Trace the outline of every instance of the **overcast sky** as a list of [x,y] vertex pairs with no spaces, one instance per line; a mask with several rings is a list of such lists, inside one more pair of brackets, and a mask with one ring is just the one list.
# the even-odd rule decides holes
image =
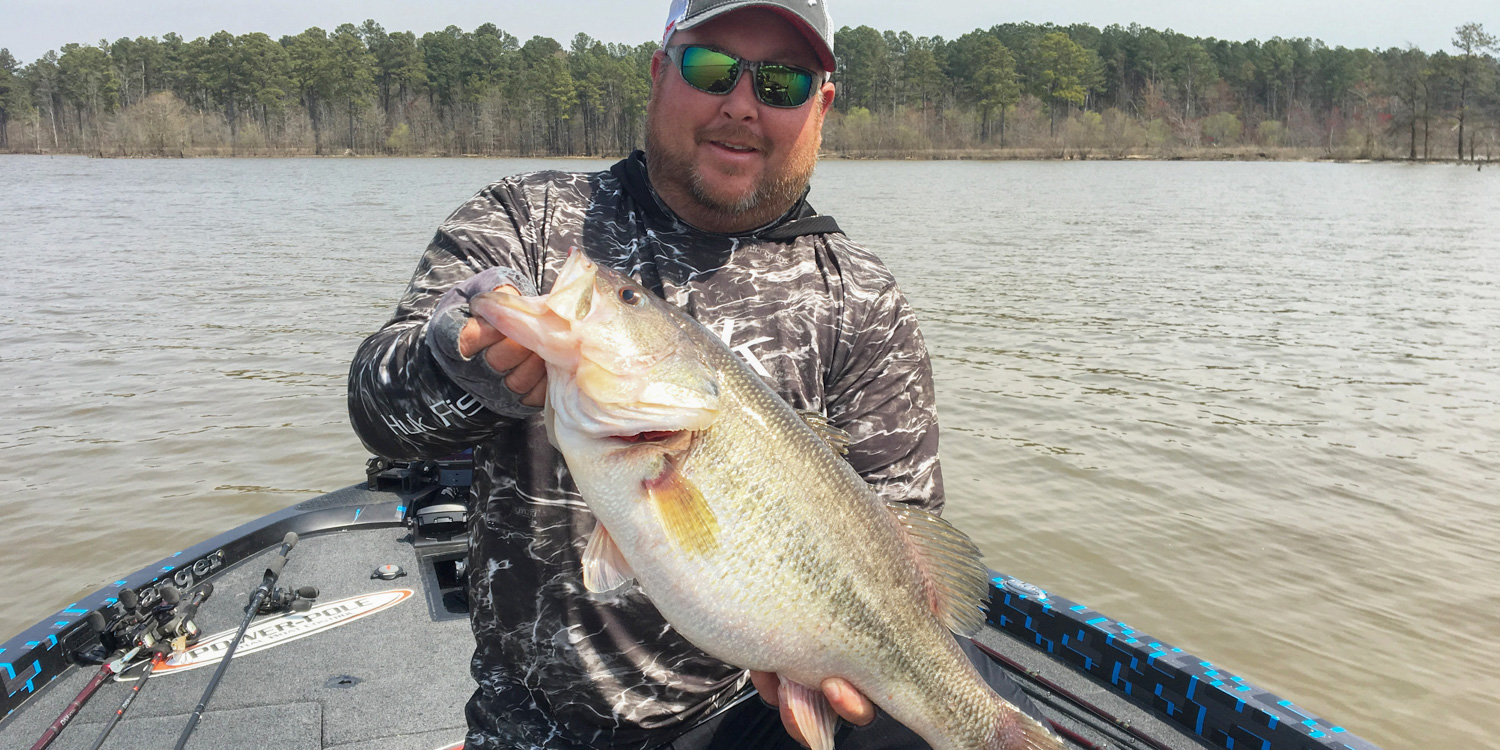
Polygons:
[[[341,23],[372,18],[389,30],[431,31],[455,24],[467,30],[490,21],[523,40],[539,34],[565,42],[580,31],[605,41],[637,43],[659,38],[669,0],[421,0],[141,0],[0,0],[0,43],[25,64],[66,43],[177,33],[190,39],[224,29],[237,34],[260,30],[276,38],[316,25],[329,30]],[[1051,0],[829,0],[835,26],[858,25],[952,38],[974,29],[1015,21],[1107,24],[1133,22],[1192,35],[1240,40],[1311,36],[1334,46],[1385,48],[1414,44],[1428,51],[1449,48],[1455,27],[1465,22],[1480,22],[1492,33],[1500,33],[1500,0],[1265,0],[1241,3],[1207,2],[1203,0]]]

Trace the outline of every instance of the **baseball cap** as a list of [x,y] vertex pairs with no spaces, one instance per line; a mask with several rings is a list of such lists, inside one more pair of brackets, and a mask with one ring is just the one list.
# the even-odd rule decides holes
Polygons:
[[663,38],[664,48],[676,31],[692,28],[711,19],[727,13],[748,8],[761,7],[776,11],[794,23],[802,32],[817,53],[824,70],[834,72],[836,63],[833,53],[834,40],[831,22],[826,7],[827,0],[673,0]]

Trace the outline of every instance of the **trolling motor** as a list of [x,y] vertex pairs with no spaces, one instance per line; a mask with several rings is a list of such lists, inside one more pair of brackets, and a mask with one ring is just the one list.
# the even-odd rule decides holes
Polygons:
[[[288,612],[307,612],[311,607],[312,603],[319,595],[319,589],[314,586],[305,586],[295,589],[288,587],[279,587],[272,590],[266,598],[262,600],[256,611],[256,615],[278,614]],[[247,604],[246,610],[250,609]]]

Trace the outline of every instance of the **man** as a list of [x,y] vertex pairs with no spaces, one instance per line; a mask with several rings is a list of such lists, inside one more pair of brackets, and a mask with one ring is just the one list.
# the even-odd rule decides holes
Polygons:
[[[466,299],[506,285],[528,294],[549,289],[571,247],[634,277],[714,330],[795,408],[819,411],[854,437],[847,458],[881,496],[939,511],[943,500],[933,388],[927,355],[912,313],[887,270],[804,200],[821,141],[821,123],[834,98],[832,32],[821,1],[676,0],[661,51],[653,59],[647,148],[600,174],[545,172],[510,177],[482,191],[445,221],[423,257],[393,319],[359,349],[351,370],[350,411],[358,435],[374,453],[393,458],[433,457],[475,445],[474,507],[470,522],[469,594],[476,649],[471,668],[479,686],[468,706],[468,748],[794,748],[795,722],[750,697],[752,676],[709,657],[678,636],[636,588],[590,596],[582,587],[580,560],[593,522],[537,414],[546,394],[542,361],[467,314]],[[883,715],[846,682],[831,679],[822,686],[838,712],[853,724],[871,726],[847,747],[924,747]],[[775,675],[753,675],[767,703],[776,702]]]

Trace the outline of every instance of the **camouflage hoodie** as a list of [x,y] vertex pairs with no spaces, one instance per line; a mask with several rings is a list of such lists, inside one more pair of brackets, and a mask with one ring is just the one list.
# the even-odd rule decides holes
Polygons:
[[349,405],[355,431],[374,454],[397,459],[433,458],[473,447],[475,464],[468,567],[471,620],[477,643],[471,669],[479,687],[468,706],[470,748],[648,747],[663,741],[734,697],[749,681],[744,672],[714,660],[681,638],[637,589],[591,596],[582,587],[580,560],[594,522],[533,409],[489,409],[444,373],[427,341],[434,308],[446,290],[490,268],[507,268],[540,291],[549,289],[572,246],[597,262],[628,273],[714,330],[795,408],[822,412],[854,438],[847,458],[881,497],[940,511],[943,499],[934,393],[927,353],[911,310],[882,262],[801,201],[784,218],[757,232],[734,236],[706,233],[681,223],[653,194],[646,179],[644,157],[640,151],[603,173],[536,172],[507,178],[484,189],[446,220],[427,249],[392,319],[359,348],[351,368]]

